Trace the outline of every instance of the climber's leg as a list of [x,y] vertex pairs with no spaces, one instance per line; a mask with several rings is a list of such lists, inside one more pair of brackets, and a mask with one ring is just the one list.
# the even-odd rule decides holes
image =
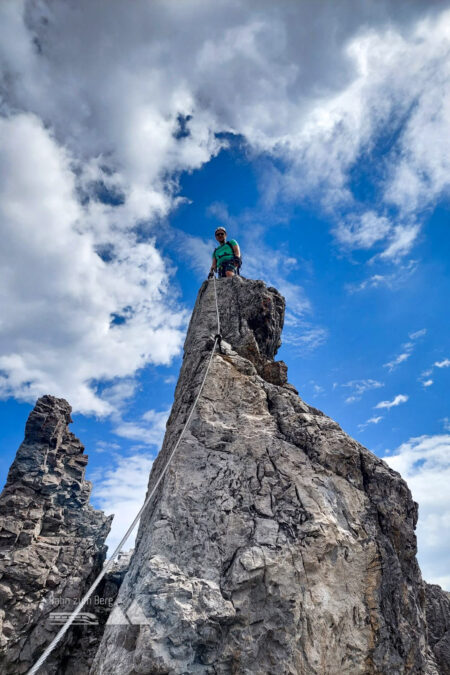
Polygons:
[[222,265],[219,269],[219,276],[222,277],[232,277],[234,276],[236,272],[236,268],[233,262],[227,262]]

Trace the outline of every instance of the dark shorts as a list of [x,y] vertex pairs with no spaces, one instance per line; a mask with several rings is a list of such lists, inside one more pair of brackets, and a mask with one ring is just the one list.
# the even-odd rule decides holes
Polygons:
[[232,261],[231,261],[221,264],[218,271],[220,277],[225,277],[227,271],[231,271],[235,273],[236,273],[236,266],[234,262]]

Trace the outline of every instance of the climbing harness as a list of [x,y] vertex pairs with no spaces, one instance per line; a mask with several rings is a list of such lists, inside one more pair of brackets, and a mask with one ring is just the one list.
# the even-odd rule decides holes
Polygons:
[[138,522],[142,514],[150,502],[157,489],[168,469],[187,428],[196,407],[204,386],[215,351],[216,345],[221,343],[222,337],[220,331],[220,321],[217,297],[216,281],[214,276],[214,287],[215,302],[217,317],[217,332],[203,379],[200,388],[185,424],[164,468],[161,473],[149,495],[130,526],[124,536],[99,574],[68,619],[42,654],[26,675],[35,675],[70,627],[102,579],[109,570]]
[[219,266],[218,271],[219,278],[226,278],[226,272],[229,271],[234,271],[232,272],[240,277],[240,268],[241,264],[240,259],[236,255],[234,261],[230,261],[226,262]]

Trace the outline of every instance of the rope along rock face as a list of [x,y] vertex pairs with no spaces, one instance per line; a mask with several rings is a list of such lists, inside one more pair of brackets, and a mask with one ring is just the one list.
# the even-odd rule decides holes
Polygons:
[[[95,675],[149,673],[244,673],[249,675],[273,673],[365,673],[425,673],[437,675],[438,671],[427,641],[422,580],[416,560],[415,525],[418,511],[403,480],[383,462],[344,433],[334,421],[304,402],[287,382],[285,364],[272,361],[279,346],[285,305],[279,293],[260,282],[237,277],[216,282],[223,340],[221,352],[213,355],[210,371],[190,425],[154,497],[141,518],[136,549],[90,673]],[[164,443],[150,476],[149,491],[158,479],[186,421],[211,352],[217,322],[212,283],[202,285],[186,338],[184,358]]]
[[[143,505],[126,531],[110,558],[88,588],[83,596],[52,640],[47,646],[27,674],[32,675],[38,672],[43,665],[48,666],[48,662],[72,626],[76,618],[80,616],[83,609],[110,570],[114,577],[113,568],[114,562],[149,504],[163,479],[181,442],[193,415],[207,378],[216,346],[221,339],[220,330],[220,321],[215,278],[213,288],[217,320],[216,335],[212,343],[211,351],[200,386],[197,392],[192,406],[176,442],[170,452],[155,482],[147,495]],[[122,615],[119,608],[114,616],[117,621],[117,614],[126,623],[130,619]],[[138,607],[138,620],[145,619]],[[127,617],[131,616],[130,609]],[[81,671],[76,671],[79,675]]]

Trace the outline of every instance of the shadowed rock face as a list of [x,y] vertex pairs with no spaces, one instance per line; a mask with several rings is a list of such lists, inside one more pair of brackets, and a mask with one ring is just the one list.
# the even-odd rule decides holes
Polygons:
[[[415,556],[417,508],[403,479],[383,462],[344,433],[337,423],[303,401],[286,381],[286,367],[272,360],[279,346],[285,305],[278,292],[260,282],[236,278],[217,281],[222,334],[228,343],[214,356],[206,384],[189,428],[155,496],[141,520],[136,549],[91,671],[95,674],[171,673],[318,674],[424,673],[437,675],[438,671],[426,637],[423,584]],[[149,489],[153,486],[180,433],[198,391],[217,328],[212,281],[201,287],[186,339],[184,359],[164,443],[150,476]]]
[[[71,409],[66,400],[45,396],[39,399],[26,424],[25,438],[10,469],[5,487],[0,497],[0,669],[2,673],[24,673],[30,668],[60,627],[52,623],[48,616],[53,612],[72,610],[87,588],[101,569],[106,550],[104,542],[110,528],[111,517],[108,518],[88,504],[92,486],[84,477],[87,460],[82,443],[68,430]],[[82,628],[74,629],[41,670],[40,674],[61,672],[61,667],[70,649],[76,654],[76,641],[82,638]],[[86,649],[78,653],[78,673],[88,672],[90,663],[86,660]]]
[[[285,303],[277,291],[260,282],[235,278],[217,282],[223,338],[229,343],[213,359],[207,380],[190,426],[155,497],[141,520],[137,546],[92,668],[92,674],[179,673],[286,673],[329,674],[340,673],[438,673],[426,636],[423,585],[415,556],[417,507],[401,477],[378,458],[345,434],[336,422],[303,401],[286,381],[286,367],[272,361],[280,342]],[[150,477],[149,490],[154,483],[178,437],[198,391],[217,328],[212,282],[201,287],[186,339],[184,359],[164,443]]]
[[432,649],[441,675],[450,675],[450,593],[444,591],[437,585],[425,584],[426,604],[426,614],[428,626],[428,637],[429,643]]

